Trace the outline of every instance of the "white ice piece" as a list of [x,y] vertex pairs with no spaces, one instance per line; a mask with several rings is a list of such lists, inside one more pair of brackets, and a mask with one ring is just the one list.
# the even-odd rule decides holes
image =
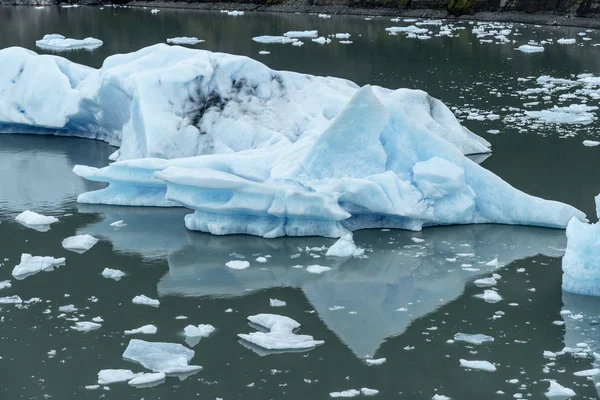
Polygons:
[[117,228],[119,228],[123,227],[127,225],[124,221],[125,220],[119,220],[110,224],[110,226]]
[[381,358],[377,359],[366,359],[365,361],[367,365],[371,366],[376,365],[380,365],[386,362],[388,360],[385,358]]
[[329,248],[325,255],[329,257],[338,257],[342,258],[349,257],[358,257],[364,255],[364,249],[357,247],[354,242],[352,233],[347,233],[349,234],[344,235]]
[[318,31],[316,30],[306,30],[304,31],[289,31],[283,34],[283,36],[290,38],[317,38],[318,36]]
[[564,387],[554,380],[550,379],[548,381],[550,385],[548,391],[544,394],[548,399],[555,400],[566,400],[576,395],[576,393],[572,389]]
[[125,335],[142,334],[156,334],[157,330],[157,326],[150,324],[148,324],[135,329],[129,330],[125,330],[124,333]]
[[558,39],[557,42],[559,44],[574,44],[576,43],[576,39],[572,38],[567,39],[565,38],[560,38],[562,39]]
[[209,324],[200,324],[196,326],[194,325],[189,325],[184,328],[184,334],[188,337],[208,337],[215,329],[215,327]]
[[115,383],[123,382],[128,381],[132,379],[136,376],[131,370],[121,369],[106,369],[98,372],[98,385],[109,385]]
[[473,334],[457,333],[454,337],[454,341],[461,341],[476,345],[479,345],[488,342],[493,342],[494,338],[490,336],[482,334]]
[[527,45],[526,43],[526,45],[522,45],[517,48],[517,50],[527,53],[535,53],[544,52],[544,47],[540,46]]
[[331,270],[331,268],[326,266],[316,265],[310,265],[306,267],[306,271],[310,273],[316,274],[320,274],[324,272]]
[[14,296],[10,296],[0,297],[0,304],[20,304],[22,303],[22,299],[17,295],[12,295]]
[[310,350],[324,343],[322,340],[315,340],[311,335],[298,335],[293,332],[301,326],[298,322],[288,317],[274,314],[259,314],[250,316],[247,319],[252,323],[268,329],[270,332],[254,332],[247,334],[238,334],[238,337],[244,341],[252,344],[270,352],[287,351],[301,351]]
[[160,305],[160,301],[156,299],[153,299],[147,296],[142,294],[143,295],[138,295],[133,298],[132,301],[133,304],[145,305],[155,307],[159,307]]
[[93,330],[99,329],[101,326],[101,324],[89,321],[79,321],[75,323],[75,326],[71,326],[70,328],[76,330],[80,332],[89,332]]
[[488,290],[484,290],[483,294],[476,295],[476,297],[481,298],[487,302],[490,303],[494,303],[498,302],[502,300],[502,297],[495,291],[490,289]]
[[487,361],[470,360],[460,359],[460,364],[461,366],[466,368],[485,371],[489,372],[493,372],[496,371],[496,367],[491,363]]
[[228,267],[235,270],[242,270],[247,268],[251,265],[248,261],[240,260],[232,260],[224,264]]
[[167,43],[171,44],[180,45],[186,45],[191,46],[205,41],[200,39],[196,37],[173,37],[175,38],[171,38],[167,39]]
[[155,372],[162,372],[166,374],[184,374],[199,371],[202,367],[188,364],[194,356],[195,352],[178,343],[150,342],[132,338],[122,357],[126,360],[138,363],[144,367]]
[[284,44],[293,43],[297,41],[299,39],[283,36],[274,36],[265,35],[261,36],[253,37],[252,40],[259,43],[266,44]]
[[58,218],[51,216],[45,216],[29,210],[26,210],[21,213],[15,218],[17,222],[29,227],[35,228],[41,226],[48,227],[48,230],[50,224],[58,222]]
[[64,36],[57,34],[47,34],[40,40],[36,40],[36,46],[44,50],[57,51],[68,51],[80,49],[93,50],[103,45],[101,40],[90,37],[83,39],[79,39],[65,38]]
[[62,241],[62,247],[68,250],[79,253],[83,253],[87,251],[93,247],[99,240],[91,235],[85,234],[83,235],[78,235],[72,236],[67,238]]
[[319,37],[315,39],[311,39],[311,41],[315,42],[322,45],[331,43],[331,39],[323,37]]
[[271,297],[270,302],[270,306],[273,307],[281,307],[286,306],[287,303],[284,301],[277,299],[272,299]]
[[163,372],[158,372],[156,373],[143,373],[128,381],[128,385],[136,387],[149,387],[154,386],[161,383],[165,381],[167,375]]
[[65,258],[56,258],[48,256],[32,256],[31,254],[23,253],[19,264],[15,266],[12,272],[12,276],[17,279],[21,280],[42,271],[50,271],[57,267],[65,264]]
[[600,145],[600,141],[590,140],[584,140],[583,143],[584,146],[589,147],[594,147]]
[[123,273],[125,272],[115,269],[105,268],[102,272],[102,276],[108,279],[112,279],[116,281],[118,281],[127,274]]

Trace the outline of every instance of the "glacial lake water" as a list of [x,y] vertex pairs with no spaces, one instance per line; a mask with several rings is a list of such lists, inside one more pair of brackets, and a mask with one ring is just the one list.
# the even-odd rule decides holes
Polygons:
[[[550,378],[576,391],[578,399],[597,399],[596,379],[573,375],[595,367],[593,352],[600,352],[600,300],[561,292],[561,258],[566,242],[563,230],[491,225],[428,228],[420,232],[370,230],[355,232],[355,242],[366,249],[368,258],[340,260],[326,258],[322,251],[304,249],[331,245],[335,240],[322,238],[283,238],[271,240],[245,236],[220,237],[187,231],[183,224],[184,209],[153,209],[78,205],[76,195],[101,186],[81,180],[70,171],[76,163],[103,167],[114,148],[97,141],[57,137],[0,135],[0,281],[10,279],[13,287],[0,289],[0,295],[41,300],[18,306],[0,305],[0,398],[5,399],[326,399],[333,392],[370,387],[380,392],[374,398],[431,399],[436,393],[455,399],[542,399]],[[427,41],[386,33],[385,28],[413,23],[339,15],[326,20],[315,15],[247,13],[236,18],[223,13],[164,9],[154,16],[149,9],[0,7],[0,48],[19,45],[36,51],[34,41],[51,32],[77,38],[92,36],[105,41],[100,49],[60,54],[74,61],[96,67],[110,54],[132,51],[177,36],[195,36],[206,41],[193,47],[250,56],[273,68],[348,78],[358,83],[424,89],[450,106],[467,127],[492,142],[493,154],[481,164],[526,193],[573,204],[595,221],[593,197],[600,192],[600,182],[594,177],[600,165],[599,147],[583,147],[583,139],[599,140],[597,120],[587,125],[544,124],[523,117],[523,112],[580,103],[597,106],[598,101],[575,92],[582,86],[557,82],[547,93],[536,93],[538,77],[546,75],[575,81],[578,74],[598,73],[600,32],[574,28],[513,25],[508,44],[480,42],[468,22],[455,23],[457,37],[435,37],[439,27],[424,25],[434,32]],[[154,388],[136,389],[121,383],[89,390],[101,369],[122,368],[143,372],[143,367],[121,358],[130,338],[194,345],[194,363],[204,370],[182,380],[172,376]],[[325,344],[307,352],[264,355],[237,342],[237,334],[256,331],[245,320],[250,315],[269,312],[289,316],[303,325],[298,333],[311,335]],[[353,43],[320,45],[307,40],[304,46],[258,44],[251,37],[316,28],[321,34],[350,33]],[[22,253],[68,258],[65,266],[18,281],[10,276]],[[16,223],[14,217],[26,208],[61,218],[48,232],[39,232]],[[63,238],[86,232],[102,240],[84,255],[69,252],[60,247]],[[473,280],[499,273],[497,288],[503,300],[491,304],[476,296],[484,292]],[[182,328],[189,324],[213,324],[217,330],[197,343],[186,343]],[[494,342],[477,345],[452,340],[457,333],[492,335]],[[461,368],[459,359],[489,361],[497,367],[495,373]],[[552,39],[542,54],[524,54],[514,49],[523,43]],[[102,327],[86,334],[72,329],[76,319],[84,321],[101,316]],[[123,331],[149,324],[159,327],[155,335],[124,336]],[[132,297],[142,294],[161,300],[158,308],[132,304]],[[128,275],[118,282],[101,277],[104,267],[122,270]],[[225,267],[226,262],[243,257],[252,265],[239,272]],[[315,275],[295,266],[315,264],[331,267],[330,271]],[[62,316],[57,307],[71,304],[79,310]],[[382,365],[368,366],[365,358],[387,358]],[[577,44],[558,45],[558,38],[577,38]],[[270,307],[270,298],[286,301],[286,307]],[[119,219],[128,224],[120,229],[109,225]],[[497,257],[500,267],[485,265]],[[269,256],[264,264],[254,259]]]

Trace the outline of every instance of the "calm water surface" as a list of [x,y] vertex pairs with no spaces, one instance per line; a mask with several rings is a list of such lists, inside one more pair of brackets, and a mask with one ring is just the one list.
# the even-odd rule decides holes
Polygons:
[[[0,139],[0,281],[12,278],[12,287],[0,290],[0,296],[19,295],[22,299],[41,298],[41,303],[0,307],[0,399],[236,399],[327,399],[331,392],[364,387],[380,390],[376,398],[429,399],[438,392],[454,399],[543,398],[550,378],[576,391],[579,398],[598,398],[594,380],[572,374],[594,366],[593,351],[599,351],[600,300],[562,293],[560,260],[566,241],[562,230],[489,225],[433,228],[418,232],[370,230],[355,233],[356,243],[367,249],[368,258],[339,261],[299,249],[330,245],[335,241],[322,238],[285,238],[270,240],[244,236],[217,237],[188,231],[183,226],[184,209],[152,209],[77,205],[76,195],[98,187],[71,174],[73,164],[103,166],[114,149],[102,142],[54,137],[2,135]],[[142,9],[77,9],[0,7],[0,47],[21,46],[35,50],[35,41],[50,32],[70,37],[98,37],[106,44],[94,52],[81,51],[62,54],[71,60],[97,67],[111,54],[132,51],[177,36],[196,36],[207,41],[194,47],[251,56],[274,68],[347,78],[363,84],[424,89],[453,107],[466,126],[491,141],[495,153],[481,164],[528,193],[569,203],[594,216],[593,196],[600,192],[600,182],[593,177],[600,166],[599,148],[582,147],[583,139],[597,139],[598,123],[570,127],[512,122],[509,107],[522,107],[529,99],[516,91],[532,88],[540,74],[569,79],[578,74],[599,72],[599,32],[588,32],[591,41],[569,46],[550,45],[543,54],[522,54],[513,48],[532,39],[575,37],[584,30],[515,25],[517,43],[504,45],[481,43],[467,29],[454,38],[411,39],[388,35],[383,28],[394,25],[387,18],[335,17],[326,20],[308,15],[247,14],[236,18],[219,13],[165,10],[156,15]],[[210,323],[218,330],[195,345],[194,363],[205,369],[183,380],[173,377],[155,388],[135,389],[120,383],[90,391],[99,369],[124,368],[140,372],[142,368],[120,357],[130,339],[122,331],[153,323],[159,332],[141,339],[187,344],[181,331],[188,324]],[[246,316],[270,311],[291,317],[302,324],[301,332],[326,343],[305,353],[260,354],[237,343],[237,334],[255,331],[246,322]],[[252,36],[318,28],[322,34],[351,32],[353,44],[262,45],[251,41]],[[10,276],[22,253],[68,258],[66,266],[19,281]],[[27,208],[61,218],[44,234],[15,223],[14,216]],[[62,238],[86,232],[102,240],[84,255],[68,252],[61,247]],[[497,288],[504,300],[493,304],[476,297],[484,291],[472,282],[493,272],[501,275]],[[496,340],[479,346],[450,341],[457,332],[490,334]],[[71,329],[73,317],[85,322],[100,315],[104,320],[100,329],[85,334]],[[459,359],[492,361],[498,369],[494,373],[460,368]],[[132,304],[131,299],[140,293],[161,300],[159,309]],[[224,262],[242,257],[252,262],[249,269],[237,272],[224,267]],[[117,282],[101,277],[104,267],[124,270],[128,276]],[[332,270],[317,276],[294,265],[326,264]],[[542,354],[579,346],[580,351],[550,359]],[[473,111],[499,114],[500,119],[466,119]],[[57,307],[74,303],[79,312],[62,318]],[[366,366],[366,356],[387,359],[383,365]],[[288,302],[284,308],[270,308],[270,297]],[[123,219],[128,225],[117,230],[108,224]],[[498,269],[484,264],[496,257],[501,264]],[[269,255],[266,264],[254,262],[256,257]],[[259,56],[258,51],[268,49],[272,54]],[[543,108],[558,104],[553,97]]]

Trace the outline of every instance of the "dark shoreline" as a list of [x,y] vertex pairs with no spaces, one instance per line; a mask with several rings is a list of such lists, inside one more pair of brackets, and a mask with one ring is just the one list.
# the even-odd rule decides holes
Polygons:
[[[449,22],[456,21],[476,21],[522,23],[552,26],[558,26],[600,29],[600,18],[594,17],[579,17],[569,14],[550,13],[541,11],[533,13],[509,11],[483,11],[457,16],[452,15],[444,9],[421,9],[373,8],[352,7],[341,3],[314,5],[305,0],[293,1],[270,5],[266,4],[226,2],[139,1],[135,0],[124,5],[131,7],[165,8],[178,9],[189,9],[210,11],[229,10],[235,10],[255,12],[294,13],[324,13],[334,15],[346,15],[382,17],[382,16],[444,19]],[[63,4],[78,4],[84,6],[103,6],[102,1],[95,0],[67,1],[54,4],[48,0],[0,0],[0,5],[31,6],[53,6]]]

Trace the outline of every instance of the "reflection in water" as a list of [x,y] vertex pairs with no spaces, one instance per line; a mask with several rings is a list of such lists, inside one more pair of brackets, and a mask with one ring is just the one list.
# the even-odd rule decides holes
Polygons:
[[[501,266],[538,254],[561,256],[565,243],[564,232],[560,230],[498,225],[482,225],[430,228],[418,233],[403,231],[360,231],[354,236],[358,245],[367,249],[368,259],[348,259],[326,258],[323,251],[306,249],[334,244],[334,240],[322,238],[283,238],[268,240],[252,236],[216,236],[185,231],[181,216],[173,218],[175,213],[184,214],[186,210],[164,210],[93,206],[80,206],[80,211],[104,214],[104,220],[80,229],[79,233],[86,233],[108,238],[117,251],[138,253],[143,256],[168,257],[169,270],[158,282],[159,296],[238,297],[272,287],[293,287],[301,289],[325,324],[359,357],[372,356],[386,339],[401,334],[412,322],[462,294],[466,282],[495,269],[485,263],[497,257]],[[227,261],[243,257],[251,263],[250,269],[234,270],[224,267]],[[313,274],[302,268],[312,264],[325,265],[333,269],[321,274]],[[110,223],[123,218],[128,225],[118,229],[110,227]],[[266,263],[255,262],[258,256],[268,257]],[[414,243],[410,237],[421,237],[425,242]]]

